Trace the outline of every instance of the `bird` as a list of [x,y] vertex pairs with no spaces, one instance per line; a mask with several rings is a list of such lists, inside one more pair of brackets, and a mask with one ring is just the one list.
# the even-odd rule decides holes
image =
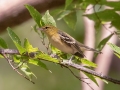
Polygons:
[[55,47],[61,51],[68,54],[73,54],[71,55],[77,56],[81,58],[82,58],[86,57],[83,52],[86,51],[93,51],[97,53],[101,53],[101,52],[95,49],[89,47],[79,42],[71,36],[65,32],[63,31],[62,31],[55,26],[51,25],[46,25],[39,28],[39,30],[46,34],[47,38],[48,37],[50,43]]

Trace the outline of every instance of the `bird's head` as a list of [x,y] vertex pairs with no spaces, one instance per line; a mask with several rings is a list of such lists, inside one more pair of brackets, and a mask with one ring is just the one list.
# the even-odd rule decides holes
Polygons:
[[47,26],[44,26],[38,29],[40,30],[49,36],[51,36],[55,34],[58,30],[55,26],[49,25],[45,25]]

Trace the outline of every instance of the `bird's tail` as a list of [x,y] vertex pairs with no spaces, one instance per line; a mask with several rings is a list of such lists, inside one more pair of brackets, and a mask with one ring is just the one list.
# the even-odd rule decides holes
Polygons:
[[100,53],[101,55],[102,52],[98,50],[94,49],[84,45],[85,44],[82,44],[78,42],[77,42],[79,46],[82,51],[93,51],[97,53]]
[[91,48],[87,46],[83,46],[84,50],[89,51],[93,51],[97,53],[100,53],[101,55],[102,52],[98,50]]

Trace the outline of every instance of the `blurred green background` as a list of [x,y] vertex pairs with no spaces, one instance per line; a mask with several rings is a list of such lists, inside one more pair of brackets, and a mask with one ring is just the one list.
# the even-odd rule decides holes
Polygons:
[[[21,76],[16,73],[9,65],[5,59],[0,59],[0,90],[81,90],[81,81],[80,81],[73,76],[68,69],[64,68],[63,68],[59,65],[53,64],[55,63],[44,62],[47,66],[52,72],[52,73],[40,67],[35,66],[31,65],[30,68],[37,77],[37,79],[33,78],[33,81],[35,81],[35,84],[33,84],[25,79]],[[27,38],[33,46],[34,47],[39,47],[39,49],[45,51],[45,49],[43,45],[41,44],[39,36],[32,30],[31,26],[34,26],[35,24],[36,23],[32,20],[28,20],[27,22],[23,23],[20,25],[12,28],[16,34],[20,37],[21,41],[23,41],[25,37],[26,38]],[[82,16],[81,12],[78,12],[79,17],[78,20],[76,28],[76,30],[72,30],[68,27],[67,26],[62,20],[60,21],[56,21],[57,23],[58,28],[63,30],[67,32],[78,40],[82,42],[83,42],[84,38],[84,27],[83,22],[81,16],[82,18]],[[5,32],[1,34],[0,35],[8,44],[9,48],[15,48],[15,47],[12,41],[8,35],[7,32]],[[105,84],[105,89],[103,90],[120,90],[120,86],[112,83],[107,84],[109,85]],[[114,70],[110,72],[110,74],[112,77],[119,78],[120,80],[120,76],[117,74],[118,72]],[[79,75],[79,71],[73,69],[73,71],[77,74],[75,75]]]

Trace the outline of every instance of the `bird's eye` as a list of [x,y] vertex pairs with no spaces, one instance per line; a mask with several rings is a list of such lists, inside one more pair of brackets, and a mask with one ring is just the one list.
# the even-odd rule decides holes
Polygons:
[[46,29],[50,28],[46,26],[45,29]]

